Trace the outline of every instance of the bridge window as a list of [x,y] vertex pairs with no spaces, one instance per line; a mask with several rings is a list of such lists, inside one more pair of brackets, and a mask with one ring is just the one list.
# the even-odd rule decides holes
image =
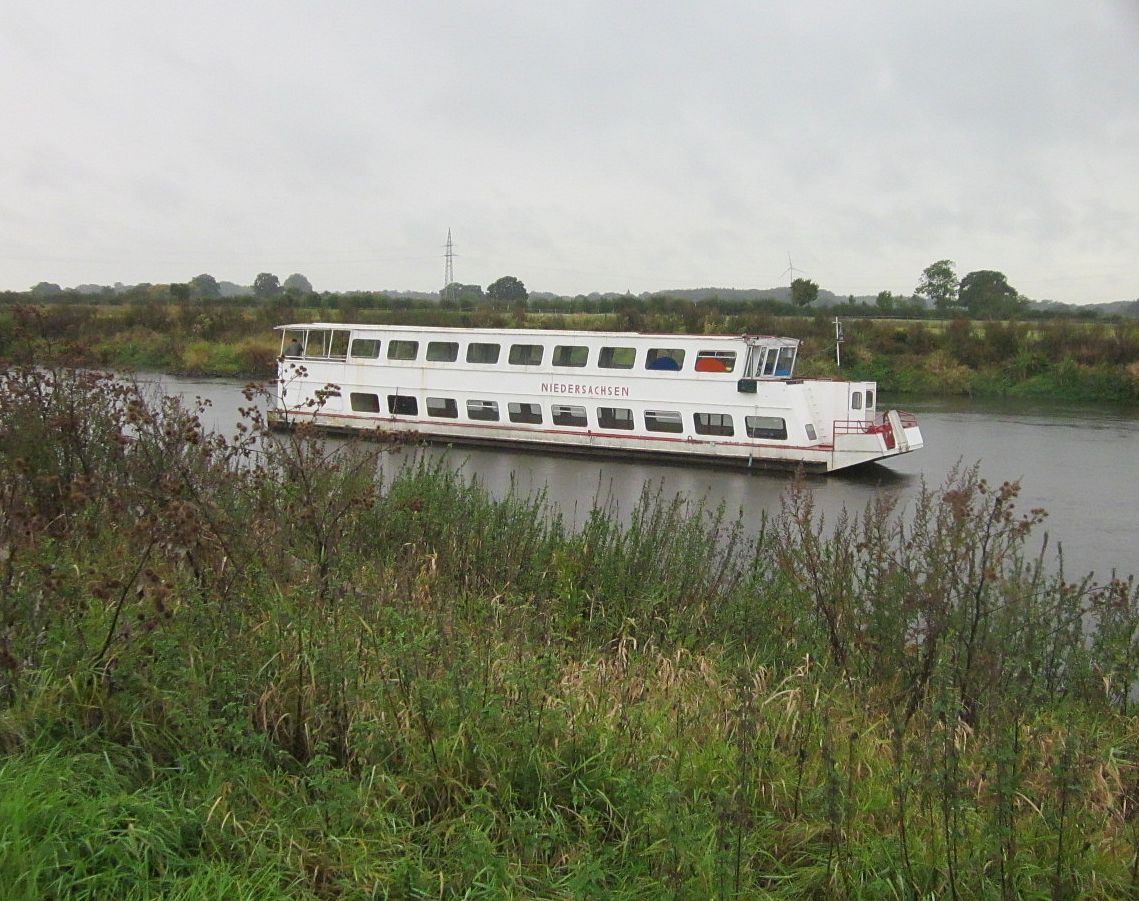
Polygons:
[[854,391],[851,395],[851,410],[860,410],[862,407],[862,391]]
[[586,427],[588,423],[584,406],[554,404],[552,408],[552,420],[554,425],[576,427]]
[[873,409],[874,405],[874,392],[871,390],[867,390],[865,393],[865,406],[867,410]]
[[552,365],[563,367],[584,367],[588,360],[588,346],[555,346],[552,359]]
[[645,421],[645,426],[648,431],[674,433],[683,433],[683,425],[680,413],[673,411],[646,411],[644,415]]
[[387,358],[391,360],[415,360],[418,353],[419,341],[399,340],[390,340],[388,346]]
[[812,423],[807,423],[805,427],[806,434],[809,440],[813,441],[817,440],[816,431]]
[[631,430],[635,426],[631,409],[619,408],[599,407],[597,411],[598,423],[599,428],[606,429],[618,429]]
[[409,415],[413,416],[418,414],[418,407],[417,400],[414,396],[404,395],[387,395],[387,404],[389,413],[393,415]]
[[350,392],[350,405],[352,410],[356,412],[363,412],[376,413],[380,412],[379,401],[377,394]]
[[650,370],[671,371],[678,371],[682,369],[685,357],[685,350],[676,348],[652,348],[647,351],[645,368]]
[[488,421],[499,421],[499,410],[497,402],[485,400],[468,400],[466,406],[468,418],[473,420]]
[[787,438],[786,420],[780,417],[748,416],[745,419],[745,427],[748,437],[758,439],[783,440]]
[[511,346],[508,359],[511,365],[535,366],[541,365],[543,356],[544,346],[535,344],[515,344]]
[[457,360],[458,354],[458,342],[452,342],[432,341],[428,343],[426,351],[426,360],[433,362],[453,362]]
[[468,345],[466,355],[466,362],[470,363],[485,364],[497,364],[500,353],[500,345],[496,343],[473,342]]
[[428,416],[448,418],[458,418],[457,402],[451,398],[428,397],[426,400],[426,411]]
[[510,402],[508,405],[508,416],[510,421],[516,423],[539,424],[543,423],[541,405],[534,403],[528,403]]
[[376,359],[380,356],[381,342],[379,339],[369,339],[359,338],[351,341],[350,356],[354,358]]
[[705,413],[694,413],[694,426],[697,434],[706,435],[731,436],[735,434],[732,418],[730,414]]

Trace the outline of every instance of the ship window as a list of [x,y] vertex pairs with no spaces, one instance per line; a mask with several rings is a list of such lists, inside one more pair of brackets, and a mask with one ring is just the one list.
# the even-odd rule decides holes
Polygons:
[[683,366],[685,355],[684,349],[668,348],[652,348],[647,351],[645,368],[650,370],[679,371]]
[[470,363],[493,364],[498,362],[500,351],[500,345],[496,343],[489,343],[473,342],[468,345],[466,355],[466,361]]
[[816,440],[817,438],[816,432],[813,424],[809,423],[805,425],[805,429],[808,439],[812,441]]
[[773,376],[775,372],[775,368],[778,360],[778,352],[773,348],[766,351],[766,359],[763,366],[762,375],[767,376]]
[[328,354],[330,358],[343,359],[347,358],[349,346],[350,331],[342,329],[336,329],[331,332],[331,339]]
[[378,413],[380,409],[378,395],[369,393],[364,393],[350,392],[350,403],[352,411],[361,412]]
[[305,337],[304,332],[295,332],[287,329],[283,336],[283,347],[285,348],[282,352],[284,356],[302,356],[304,352],[304,341]]
[[426,400],[426,412],[428,416],[436,417],[457,418],[458,414],[457,404],[455,400],[451,398],[446,398],[428,397]]
[[785,346],[779,350],[778,361],[775,372],[776,377],[790,377],[792,373],[796,352],[796,347]]
[[871,390],[867,390],[865,393],[865,405],[867,410],[873,409],[874,405],[874,392]]
[[862,393],[859,391],[854,391],[851,395],[851,410],[860,410],[862,407]]
[[[780,417],[746,416],[745,423],[747,435],[751,438],[783,440],[787,438],[786,420]],[[809,432],[813,432],[813,428],[808,426]],[[813,433],[809,437],[814,438]]]
[[605,346],[600,349],[597,365],[601,368],[632,369],[634,365],[636,352],[633,347],[615,347]]
[[510,402],[508,405],[508,415],[511,422],[520,423],[539,424],[543,423],[541,405],[534,403],[526,403]]
[[326,351],[326,345],[328,337],[328,332],[321,330],[312,330],[307,333],[307,337],[305,343],[304,356],[312,358],[322,358],[327,356]]
[[583,427],[588,426],[585,407],[573,405],[562,405],[554,404],[552,408],[552,420],[554,425],[562,426]]
[[473,420],[488,421],[499,421],[499,411],[497,402],[493,401],[479,400],[468,400],[466,406],[468,418]]
[[562,367],[584,367],[588,360],[588,346],[555,346],[552,359],[552,365]]
[[413,396],[405,395],[388,395],[387,400],[388,410],[391,415],[418,415],[418,410],[417,399]]
[[413,360],[417,358],[419,341],[401,340],[390,340],[388,346],[387,358],[391,360]]
[[632,411],[630,409],[620,408],[599,407],[597,411],[598,423],[599,428],[606,429],[622,429],[631,430],[634,426]]
[[695,366],[695,371],[716,372],[734,372],[736,357],[736,351],[700,351],[697,355]]
[[727,414],[705,413],[694,413],[694,426],[697,434],[706,435],[731,436],[735,434],[731,415]]
[[683,433],[683,425],[680,413],[672,411],[646,411],[644,415],[646,430],[660,432]]
[[351,341],[350,356],[356,358],[363,358],[374,359],[380,357],[381,341],[378,339],[364,339],[361,338]]
[[542,345],[528,344],[515,344],[511,346],[509,354],[509,363],[512,365],[519,365],[534,366],[541,365],[543,356],[544,349]]
[[426,351],[426,360],[433,362],[453,362],[457,360],[458,354],[458,342],[452,342],[432,341],[428,343]]

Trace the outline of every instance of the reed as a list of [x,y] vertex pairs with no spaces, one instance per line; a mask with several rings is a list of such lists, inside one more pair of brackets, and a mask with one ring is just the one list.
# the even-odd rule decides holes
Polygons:
[[580,527],[570,528],[541,495],[495,498],[448,464],[406,460],[413,448],[328,442],[304,431],[271,436],[254,415],[232,437],[206,433],[196,412],[105,375],[11,369],[0,381],[0,756],[0,891],[4,896],[245,897],[437,896],[1118,897],[1137,891],[1135,804],[1139,751],[1131,702],[1139,596],[1131,579],[1073,579],[1037,534],[1043,512],[1018,510],[1016,484],[990,485],[964,466],[901,511],[887,499],[824,523],[806,485],[790,484],[783,507],[749,531],[733,513],[647,487],[632,511],[617,511],[601,491]]

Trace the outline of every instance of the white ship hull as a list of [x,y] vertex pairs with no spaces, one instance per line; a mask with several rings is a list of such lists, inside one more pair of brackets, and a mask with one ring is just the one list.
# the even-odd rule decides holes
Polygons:
[[307,323],[284,326],[276,406],[270,413],[270,424],[281,429],[308,422],[321,429],[345,433],[400,436],[441,443],[495,445],[604,456],[641,456],[734,466],[830,472],[911,452],[923,446],[919,425],[909,413],[876,410],[876,383],[791,378],[798,341],[786,338],[664,335],[487,329],[450,329]]

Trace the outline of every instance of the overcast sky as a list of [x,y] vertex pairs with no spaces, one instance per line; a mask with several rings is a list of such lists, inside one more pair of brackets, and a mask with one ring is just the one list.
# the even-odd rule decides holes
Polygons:
[[185,281],[200,273],[248,285],[260,271],[306,274],[317,290],[441,288],[448,227],[454,238],[456,281],[485,285],[503,275],[517,275],[530,290],[567,294],[697,287],[773,287],[801,275],[838,294],[911,293],[928,263],[950,257],[959,273],[995,268],[1029,298],[1097,302],[1139,298],[1139,0],[900,0],[636,2],[438,2],[434,0],[211,2],[0,0],[0,289],[24,290],[42,280],[63,285]]

